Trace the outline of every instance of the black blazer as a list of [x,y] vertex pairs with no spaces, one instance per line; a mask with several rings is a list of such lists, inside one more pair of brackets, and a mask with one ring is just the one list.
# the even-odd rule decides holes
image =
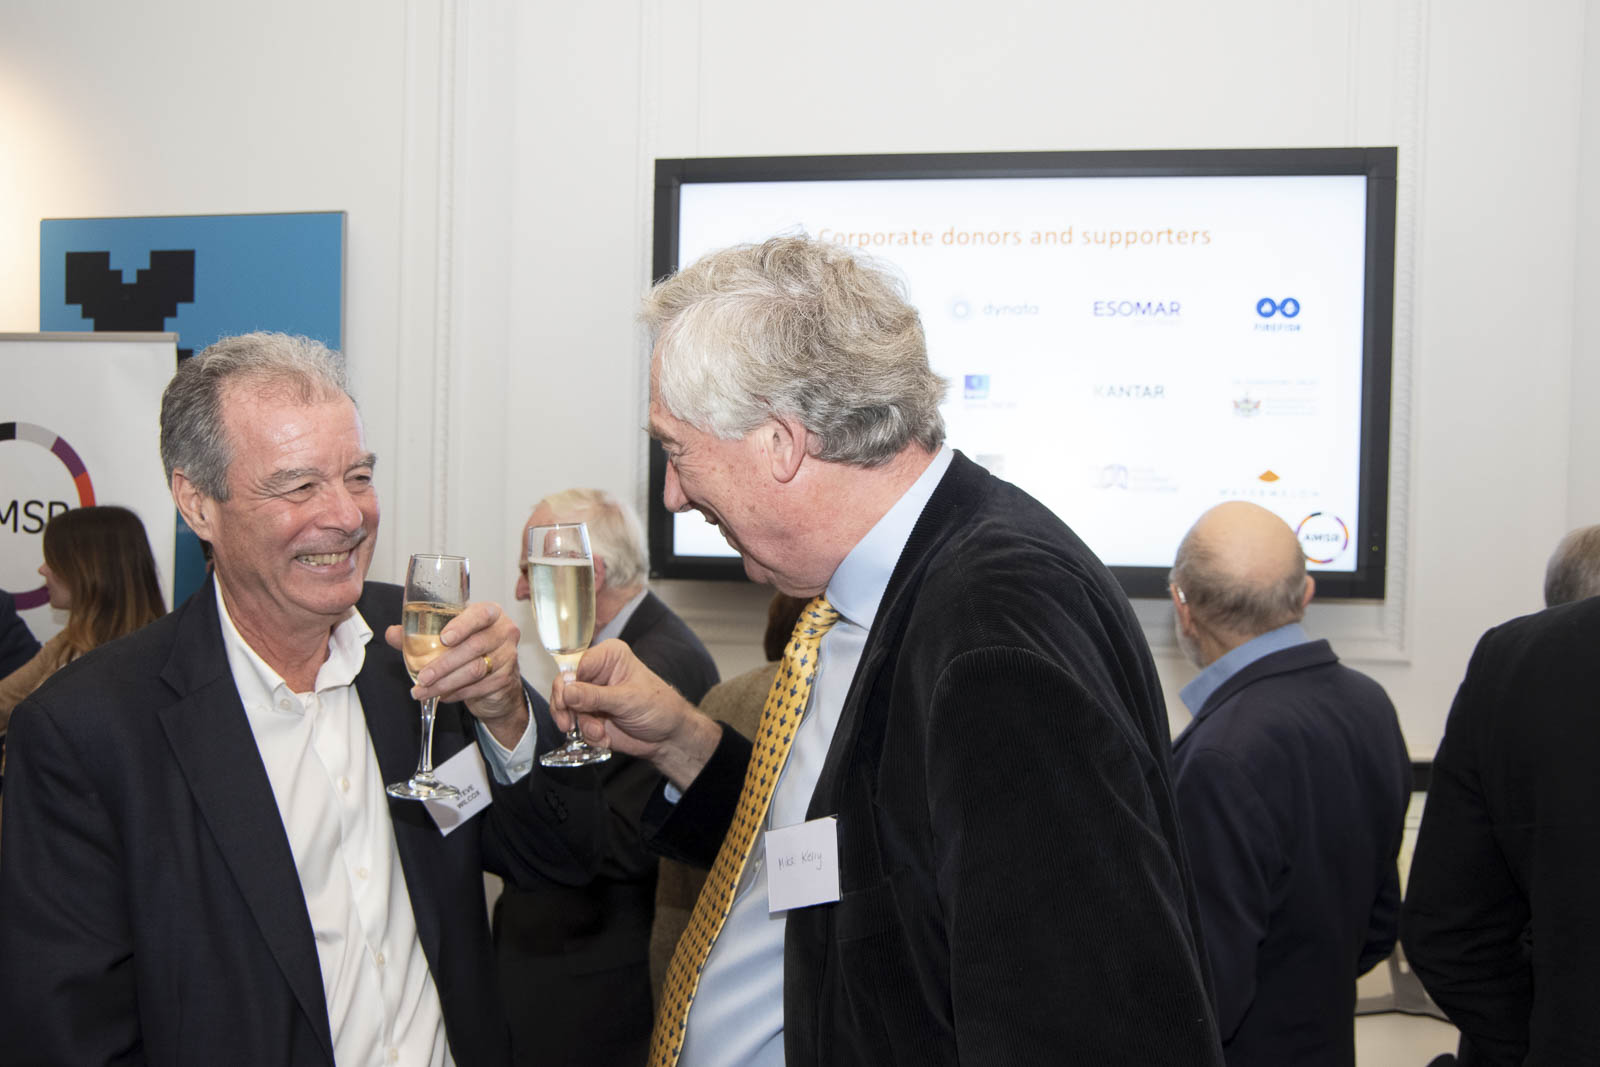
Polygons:
[[[1191,1066],[1221,1063],[1198,940],[1198,921],[1169,786],[1169,737],[1162,696],[1142,633],[1121,589],[1084,544],[1040,504],[958,454],[916,524],[885,592],[807,815],[838,817],[842,900],[788,913],[784,979],[785,1049],[790,1066],[1078,1063]],[[645,821],[675,857],[709,863],[732,816],[751,743],[725,728],[721,746],[674,810],[655,795]]]
[[1487,632],[1478,644],[1454,701],[1435,761],[1409,880],[1401,936],[1414,970],[1484,1064],[1570,1065],[1600,1063],[1600,922],[1600,774],[1594,765],[1600,735],[1600,598],[1592,598],[1508,622]]
[[17,613],[13,596],[0,590],[0,679],[27,663],[40,649],[40,644]]
[[[65,667],[17,709],[12,722],[0,878],[0,1064],[332,1064],[332,1042],[316,947],[289,843],[225,655],[212,582],[174,613]],[[390,799],[389,810],[420,939],[440,997],[449,1045],[458,1064],[506,1064],[509,1059],[507,1028],[495,978],[481,875],[484,865],[514,879],[540,875],[578,882],[589,877],[600,839],[594,776],[563,771],[545,775],[538,768],[514,787],[493,787],[493,806],[445,838],[419,803]],[[386,781],[405,779],[416,766],[421,719],[399,654],[382,639],[383,626],[400,619],[400,589],[370,583],[357,607],[375,632],[356,682],[378,764]],[[440,762],[475,740],[469,714],[459,705],[445,705],[438,716],[433,750]]]
[[[593,1063],[614,1067],[645,1060],[653,1017],[648,965],[650,935],[654,913],[658,858],[640,840],[639,815],[660,777],[648,762],[616,753],[598,769],[605,806],[606,841],[595,881],[579,888],[546,879],[520,887],[507,885],[496,905],[494,935],[503,992],[511,1019],[517,1062],[527,1064]],[[695,704],[719,678],[715,663],[699,638],[653,593],[648,593],[618,635],[645,665]],[[545,701],[535,699],[535,715],[553,745],[560,738]]]
[[1377,682],[1340,664],[1325,640],[1276,651],[1248,665],[1217,688],[1173,745],[1174,791],[1194,872],[1226,1061],[1232,1067],[1350,1067],[1354,1062],[1355,979],[1390,954],[1398,931],[1400,895],[1397,860],[1413,778],[1408,753],[1392,703]]

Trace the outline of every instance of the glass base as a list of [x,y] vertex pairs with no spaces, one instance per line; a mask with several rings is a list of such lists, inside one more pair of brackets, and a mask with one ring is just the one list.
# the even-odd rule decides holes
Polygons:
[[610,759],[612,754],[609,749],[594,747],[582,741],[569,741],[564,747],[549,751],[539,756],[539,762],[546,767],[575,767],[603,762]]
[[430,777],[414,776],[407,781],[386,785],[386,792],[395,798],[421,800],[454,798],[460,796],[460,790],[437,779]]

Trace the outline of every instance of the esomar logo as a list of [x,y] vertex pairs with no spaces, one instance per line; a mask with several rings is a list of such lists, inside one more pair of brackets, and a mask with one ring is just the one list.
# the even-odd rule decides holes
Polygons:
[[[66,440],[47,428],[26,422],[0,422],[0,443],[14,442],[31,444],[54,456],[65,469],[75,492],[78,506],[90,506],[96,503],[92,481],[83,461]],[[27,479],[33,484],[11,489],[10,500],[0,500],[0,528],[9,527],[12,534],[39,534],[52,516],[74,507],[69,501],[53,497],[53,490],[39,488],[39,480]],[[18,610],[24,610],[48,603],[48,594],[44,584],[35,588],[13,593]]]
[[1301,521],[1295,530],[1307,562],[1315,564],[1328,564],[1340,557],[1348,548],[1350,539],[1347,525],[1338,516],[1325,512],[1312,512]]
[[1123,318],[1173,320],[1181,316],[1182,305],[1180,301],[1169,299],[1162,300],[1140,299],[1109,299],[1093,301],[1092,310],[1095,318]]

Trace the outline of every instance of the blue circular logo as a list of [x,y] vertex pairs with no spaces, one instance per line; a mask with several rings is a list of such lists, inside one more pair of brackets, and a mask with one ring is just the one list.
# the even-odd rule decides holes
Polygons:
[[1277,314],[1290,319],[1297,317],[1301,309],[1301,304],[1296,298],[1287,297],[1280,301],[1275,301],[1270,298],[1261,298],[1256,305],[1256,313],[1263,318],[1270,318]]

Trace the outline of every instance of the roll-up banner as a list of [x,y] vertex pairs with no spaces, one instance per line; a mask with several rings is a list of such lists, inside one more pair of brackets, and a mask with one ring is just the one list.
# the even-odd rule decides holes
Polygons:
[[176,512],[166,485],[159,453],[158,414],[161,394],[175,367],[177,336],[171,333],[55,333],[0,333],[0,481],[0,588],[12,594],[23,619],[41,642],[57,633],[65,623],[65,612],[50,609],[41,574],[43,528],[52,516],[80,506],[116,504],[132,509],[145,525],[168,607],[173,603]]

